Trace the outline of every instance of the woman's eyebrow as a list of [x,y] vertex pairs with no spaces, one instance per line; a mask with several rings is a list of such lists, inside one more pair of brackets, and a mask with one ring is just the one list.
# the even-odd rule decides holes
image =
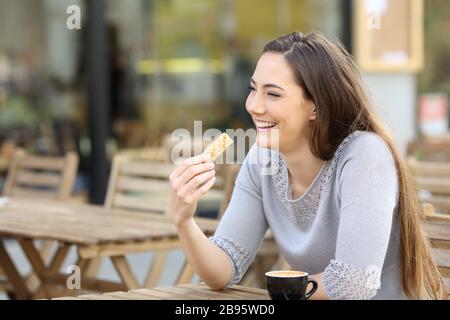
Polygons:
[[[275,88],[279,89],[283,91],[286,91],[283,88],[277,85],[270,83],[266,84],[264,84],[263,87],[266,88]],[[251,83],[256,85],[256,81],[252,78],[250,81]]]

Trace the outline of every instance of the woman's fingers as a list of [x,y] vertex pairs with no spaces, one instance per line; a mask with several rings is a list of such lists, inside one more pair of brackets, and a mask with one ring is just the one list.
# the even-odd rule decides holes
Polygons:
[[191,201],[198,201],[202,195],[203,196],[208,190],[210,190],[213,185],[214,185],[216,178],[214,175],[212,178],[211,178],[203,185],[193,193],[191,197]]
[[215,176],[215,171],[213,170],[209,170],[209,171],[201,173],[192,178],[189,182],[185,184],[179,189],[178,194],[181,197],[185,197],[195,192],[199,186],[210,180],[211,178]]
[[181,175],[173,180],[173,187],[176,191],[177,190],[181,188],[199,175],[211,170],[215,168],[213,163],[199,163],[201,164],[196,164],[191,166],[184,171]]
[[170,176],[170,180],[177,178],[183,174],[188,168],[194,165],[200,164],[205,162],[209,160],[211,156],[207,155],[202,155],[202,154],[197,156],[186,159],[185,159],[181,165],[177,166]]

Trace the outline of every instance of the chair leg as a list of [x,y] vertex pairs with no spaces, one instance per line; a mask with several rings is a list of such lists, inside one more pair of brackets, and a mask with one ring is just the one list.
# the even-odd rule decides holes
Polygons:
[[[10,284],[13,290],[11,297],[15,299],[28,299],[31,297],[31,293],[25,282],[16,267],[5,247],[1,238],[0,241],[0,263],[2,266],[2,270],[6,276],[8,286]],[[7,293],[10,292],[7,288]]]
[[176,284],[183,284],[190,283],[193,276],[194,275],[194,271],[190,263],[186,259],[180,273],[176,282]]
[[145,281],[145,288],[152,288],[156,286],[160,278],[160,276],[164,268],[167,259],[168,253],[168,251],[160,251],[154,253],[154,256],[149,272]]
[[131,269],[125,257],[123,256],[115,256],[110,258],[115,268],[121,279],[123,284],[125,285],[128,290],[136,289],[140,288],[140,286]]
[[[39,249],[39,252],[44,262],[47,263],[51,255],[52,251],[55,241],[48,240],[44,240],[42,248]],[[39,287],[39,281],[35,273],[31,272],[26,278],[26,282],[29,288],[37,288],[38,285]]]
[[86,273],[85,273],[87,277],[90,277],[95,278],[98,274],[99,271],[101,267],[102,262],[102,258],[100,256],[99,258],[95,258],[91,260],[87,269]]

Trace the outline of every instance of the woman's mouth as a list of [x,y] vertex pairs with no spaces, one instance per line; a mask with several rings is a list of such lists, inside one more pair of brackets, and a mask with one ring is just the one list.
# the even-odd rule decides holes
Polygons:
[[266,131],[271,129],[275,127],[277,124],[276,122],[272,122],[262,121],[255,120],[256,128],[257,126],[258,131]]

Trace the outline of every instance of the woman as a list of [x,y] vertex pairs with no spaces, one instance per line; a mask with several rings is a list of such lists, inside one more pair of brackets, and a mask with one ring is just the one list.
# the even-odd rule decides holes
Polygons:
[[[171,174],[172,195],[171,213],[189,261],[196,272],[211,289],[220,289],[239,282],[255,256],[269,226],[283,255],[293,269],[308,272],[320,285],[313,299],[446,299],[446,290],[420,226],[419,206],[413,185],[409,179],[403,161],[392,140],[372,111],[370,102],[362,87],[359,73],[349,54],[339,45],[332,44],[320,34],[315,32],[307,35],[292,33],[266,44],[252,77],[246,107],[257,127],[257,144],[251,148],[240,170],[230,203],[214,236],[210,240],[201,232],[192,218],[199,198],[214,184],[214,165],[200,156],[188,159]],[[279,168],[272,175],[262,174],[262,164],[270,158]]]

